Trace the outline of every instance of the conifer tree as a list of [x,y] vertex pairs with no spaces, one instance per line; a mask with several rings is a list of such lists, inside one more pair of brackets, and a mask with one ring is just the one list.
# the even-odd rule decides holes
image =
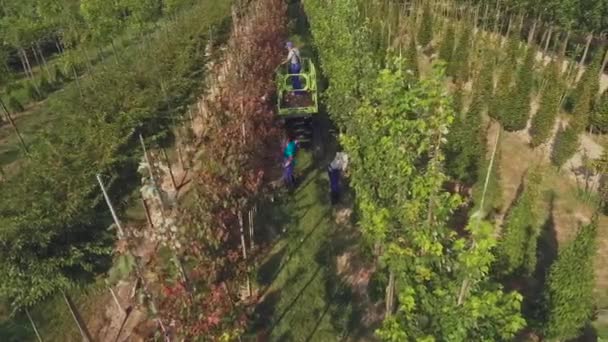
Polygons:
[[494,88],[494,63],[491,58],[487,58],[483,64],[474,86],[473,95],[473,103],[479,107],[481,112],[482,112],[488,109],[490,103],[492,103]]
[[501,117],[501,122],[505,130],[510,131],[518,131],[525,128],[530,115],[531,105],[531,94],[534,84],[534,64],[536,55],[536,51],[533,47],[529,47],[524,62],[517,74],[516,85],[510,92],[510,96],[505,103]]
[[591,98],[592,87],[585,87],[574,108],[572,117],[567,127],[559,130],[556,136],[552,154],[552,161],[556,166],[560,167],[575,154],[579,147],[580,143],[579,137],[588,125],[590,112]]
[[450,24],[448,27],[446,34],[442,42],[439,53],[439,58],[445,61],[448,65],[451,61],[454,52],[455,42],[455,31],[454,26]]
[[560,252],[556,261],[550,269],[544,294],[544,308],[546,316],[544,331],[547,338],[564,340],[577,337],[586,324],[590,321],[593,311],[594,270],[593,261],[596,251],[597,222],[594,218],[592,223],[582,227],[573,241]]
[[490,110],[488,114],[493,118],[500,121],[505,108],[505,107],[509,107],[510,102],[511,91],[513,80],[514,70],[517,70],[517,66],[518,46],[519,42],[514,38],[510,37],[507,44],[506,52],[506,56],[502,62],[501,60],[501,70]]
[[410,71],[414,77],[414,78],[419,79],[419,69],[418,56],[416,39],[413,35],[410,39],[410,42],[406,57],[405,65],[406,69]]
[[418,43],[425,47],[432,41],[433,37],[433,18],[430,6],[428,2],[424,6],[421,26],[418,32]]
[[545,87],[541,96],[539,109],[535,116],[532,118],[530,131],[531,139],[531,146],[536,147],[547,142],[551,135],[559,109],[561,97],[564,88],[563,83],[560,78],[559,66],[555,61],[547,66],[547,73],[545,83]]
[[538,202],[540,195],[541,185],[542,179],[539,170],[532,170],[526,178],[523,192],[516,200],[515,204],[506,217],[502,233],[502,237],[499,241],[498,248],[498,260],[497,264],[500,273],[505,275],[512,274],[516,274],[522,271],[529,275],[534,271],[536,264],[536,242],[540,233],[540,229],[538,217]]
[[581,79],[577,83],[570,97],[571,104],[575,107],[582,99],[586,90],[589,90],[590,97],[586,100],[590,101],[589,105],[591,105],[599,91],[600,87],[600,81],[599,76],[600,70],[603,60],[605,49],[602,48],[596,52],[590,64],[586,67]]
[[[486,131],[483,126],[482,116],[484,108],[484,104],[483,99],[484,93],[476,90],[473,95],[473,99],[467,114],[457,116],[447,137],[446,152],[446,170],[452,178],[464,183],[470,185],[477,181],[480,165],[480,161],[485,157],[486,149],[486,141],[485,137]],[[459,87],[455,95],[454,104],[456,113],[460,113],[462,109],[462,88]]]
[[608,133],[608,91],[605,91],[602,95],[600,99],[595,105],[590,118],[590,123],[594,130],[597,130],[603,133]]
[[559,167],[563,166],[567,160],[571,158],[577,151],[579,146],[579,133],[570,125],[566,127],[561,126],[556,135],[551,156],[551,160],[553,164]]
[[472,28],[470,25],[466,25],[460,37],[452,58],[448,66],[447,73],[448,75],[453,77],[455,81],[460,82],[466,82],[469,77],[469,60],[471,40]]

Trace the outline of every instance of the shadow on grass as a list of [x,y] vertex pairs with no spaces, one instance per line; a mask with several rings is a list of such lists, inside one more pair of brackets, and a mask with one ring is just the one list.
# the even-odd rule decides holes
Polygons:
[[526,287],[523,291],[524,298],[523,307],[524,316],[530,321],[529,326],[538,328],[546,319],[546,315],[543,309],[544,305],[543,300],[543,290],[545,287],[547,276],[551,266],[557,258],[558,254],[558,245],[553,214],[555,198],[555,194],[550,193],[549,204],[549,214],[547,219],[541,229],[541,233],[537,241],[537,259],[536,268],[533,275],[529,279]]

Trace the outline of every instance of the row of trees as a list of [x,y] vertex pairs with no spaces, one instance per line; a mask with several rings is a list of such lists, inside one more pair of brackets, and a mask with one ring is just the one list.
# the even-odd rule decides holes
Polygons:
[[[387,269],[387,318],[378,333],[384,340],[507,340],[526,325],[520,306],[523,297],[516,292],[505,291],[497,280],[539,277],[538,255],[546,252],[538,247],[542,232],[543,182],[540,169],[530,169],[522,185],[522,189],[500,227],[483,219],[500,205],[499,136],[487,146],[486,113],[509,131],[526,129],[531,113],[531,102],[535,92],[541,92],[541,116],[531,123],[532,145],[539,146],[550,138],[568,84],[557,61],[541,67],[536,60],[537,49],[525,46],[516,38],[502,39],[474,31],[473,13],[463,15],[461,21],[451,21],[436,15],[439,4],[454,6],[452,2],[425,3],[423,7],[405,7],[385,2],[374,3],[343,0],[324,6],[314,1],[305,3],[324,72],[331,82],[326,97],[330,112],[343,133],[341,143],[352,158],[351,182],[357,194],[361,226],[381,265]],[[561,249],[556,261],[546,271],[548,275],[539,290],[538,310],[525,316],[529,326],[546,337],[561,339],[577,336],[592,315],[593,265],[597,219],[582,228],[573,242]],[[448,221],[463,201],[447,192],[443,186],[449,180],[473,187],[473,209],[467,227],[449,227]],[[453,80],[454,97],[445,94],[442,62],[433,62],[434,70],[419,77],[419,45],[424,52],[436,52],[447,65],[447,73]],[[599,67],[596,62],[586,69],[589,75],[598,75]],[[578,85],[587,89],[597,81],[584,78]],[[395,58],[404,46],[409,47],[403,59]],[[589,103],[587,96],[582,102],[574,94],[572,103]],[[473,89],[470,95],[465,91],[471,79]],[[594,53],[594,60],[603,58],[602,51]],[[574,268],[576,257],[584,268]],[[395,10],[403,17],[392,21]],[[399,299],[396,307],[393,294]],[[386,25],[378,24],[387,18]]]
[[[383,339],[391,341],[444,339],[449,340],[503,340],[511,337],[525,324],[519,312],[521,297],[518,293],[506,293],[488,274],[494,258],[491,252],[496,243],[491,224],[478,218],[471,220],[462,235],[456,234],[447,223],[461,202],[458,196],[446,192],[442,186],[448,179],[444,171],[444,145],[455,115],[451,98],[443,89],[444,66],[439,62],[431,74],[420,81],[416,75],[418,58],[399,59],[392,53],[382,57],[386,50],[367,43],[374,41],[366,22],[379,19],[365,17],[359,9],[359,2],[352,0],[330,2],[310,1],[305,4],[315,43],[318,48],[323,68],[331,83],[326,94],[330,112],[343,132],[341,143],[352,158],[351,182],[357,194],[357,201],[361,212],[360,223],[367,241],[373,246],[378,262],[388,270],[387,317],[378,333]],[[429,37],[418,33],[419,43]],[[349,103],[341,105],[345,98]]]
[[138,133],[148,137],[164,136],[163,130],[173,123],[177,115],[200,89],[201,68],[205,60],[204,44],[208,39],[210,29],[218,28],[229,11],[229,4],[220,5],[204,3],[195,6],[186,14],[171,22],[155,35],[123,51],[120,63],[103,64],[93,69],[89,77],[69,86],[47,103],[51,111],[61,114],[61,119],[51,124],[29,148],[28,156],[21,165],[20,174],[0,184],[4,200],[0,201],[1,238],[2,242],[0,295],[10,301],[14,308],[29,307],[58,291],[66,289],[106,267],[112,253],[113,237],[106,229],[110,221],[95,179],[96,172],[109,172],[120,176],[111,179],[108,189],[115,204],[131,190],[139,153],[135,153]]
[[[84,0],[26,0],[22,1],[10,0],[3,0],[0,7],[0,64],[3,71],[0,75],[0,86],[9,86],[5,93],[14,93],[19,86],[28,88],[28,98],[14,96],[10,94],[12,102],[36,100],[45,97],[49,90],[48,83],[58,86],[62,83],[61,74],[75,76],[81,73],[83,68],[90,68],[93,63],[108,54],[102,51],[111,46],[116,54],[116,40],[124,42],[124,38],[135,35],[139,36],[153,27],[162,15],[173,15],[180,9],[193,4],[192,0],[154,0],[134,1],[130,0],[112,1]],[[62,53],[61,60],[50,65],[48,61],[52,54]],[[17,71],[23,71],[29,82],[17,82]],[[40,67],[39,73],[34,70],[36,66]]]
[[226,68],[223,79],[213,86],[220,91],[201,100],[198,107],[206,109],[198,114],[203,128],[198,137],[202,143],[196,148],[201,159],[195,161],[197,168],[193,172],[194,185],[190,192],[194,199],[192,204],[183,203],[179,211],[177,224],[180,228],[177,237],[180,247],[176,252],[189,266],[186,285],[180,276],[166,277],[160,280],[166,287],[179,290],[163,295],[162,313],[165,318],[173,321],[179,336],[188,339],[204,338],[216,341],[233,341],[243,334],[247,326],[248,314],[256,303],[249,277],[251,262],[256,253],[253,235],[244,233],[245,227],[252,224],[253,216],[246,215],[263,196],[276,166],[276,153],[279,149],[280,131],[275,124],[275,111],[269,99],[275,88],[274,73],[282,58],[282,43],[287,37],[287,8],[283,0],[262,0],[240,8],[244,11],[233,18],[233,30],[222,65]]
[[[495,252],[497,259],[494,265],[496,276],[502,279],[544,277],[544,272],[549,273],[546,282],[531,292],[540,296],[540,300],[529,299],[537,305],[534,313],[526,316],[530,326],[547,337],[560,339],[576,337],[591,318],[593,306],[592,296],[594,285],[593,261],[595,254],[595,234],[597,218],[582,228],[573,242],[561,250],[555,263],[546,271],[547,265],[537,265],[537,255],[547,254],[546,250],[539,250],[537,244],[540,239],[542,223],[539,219],[539,211],[542,206],[540,195],[542,180],[538,168],[530,171],[522,185],[522,191],[507,214],[501,228],[502,234]],[[530,114],[530,99],[534,91],[542,93],[539,112],[533,119],[530,131],[533,147],[548,142],[553,130],[556,118],[566,93],[568,80],[561,67],[564,62],[563,48],[560,57],[545,66],[539,66],[535,60],[536,50],[534,46],[523,47],[517,39],[507,37],[506,44],[492,36],[484,37],[483,32],[470,43],[483,47],[477,58],[463,62],[480,71],[474,82],[469,111],[478,112],[480,94],[489,93],[491,97],[485,97],[487,103],[491,103],[488,114],[507,130],[516,131],[525,128]],[[567,147],[574,150],[563,152],[565,148],[559,144],[560,132],[553,150],[553,162],[560,166],[576,152],[579,136],[588,125],[589,115],[599,89],[599,77],[604,54],[601,50],[595,53],[592,63],[586,68],[583,76],[569,96],[569,102],[573,104],[572,117],[566,130],[573,130],[573,141]],[[448,165],[448,171],[455,170],[454,176],[459,180],[486,178],[478,169],[472,168],[463,174],[461,165],[467,165],[466,160],[483,159],[485,151],[469,147],[478,141],[478,126],[473,122],[468,123],[469,130],[460,128],[458,119],[447,145],[448,159],[461,163]],[[444,58],[451,63],[462,63],[461,59],[454,61],[447,52],[454,43],[446,40],[455,36],[448,25],[440,50],[440,58]],[[467,75],[452,73],[457,91],[456,98],[461,97],[458,81]],[[468,21],[465,15],[462,31],[464,36],[474,23]],[[425,29],[424,21],[429,20],[426,9],[422,15],[421,29]],[[573,271],[575,263],[573,255],[577,256],[579,264],[585,267]],[[498,72],[496,90],[493,83],[496,68]],[[560,153],[567,156],[558,161],[555,156]],[[507,47],[505,53],[499,52],[502,44]],[[578,299],[564,300],[571,294]],[[537,73],[538,69],[544,70],[543,74]],[[538,283],[538,278],[528,283]],[[447,25],[455,24],[448,20]],[[491,101],[492,92],[495,99]]]

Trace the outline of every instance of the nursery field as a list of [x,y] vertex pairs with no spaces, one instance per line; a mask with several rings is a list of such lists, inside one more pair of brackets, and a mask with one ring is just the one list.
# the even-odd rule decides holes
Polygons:
[[[2,341],[537,341],[597,341],[608,337],[608,65],[608,42],[601,33],[608,7],[577,0],[524,1],[390,0],[116,1],[85,0],[48,2],[27,0],[28,7],[10,0],[0,12],[0,29],[11,30],[0,50],[8,76],[0,79],[0,97],[6,104],[0,130],[0,334]],[[277,71],[286,61],[288,40],[317,66],[320,109],[312,121],[312,139],[304,138],[293,156],[285,147],[294,126],[306,131],[299,118],[277,119]],[[338,175],[339,202],[330,202],[330,183]],[[294,188],[284,188],[291,180],[286,162],[296,162]],[[331,163],[338,151],[348,155],[348,163]]]

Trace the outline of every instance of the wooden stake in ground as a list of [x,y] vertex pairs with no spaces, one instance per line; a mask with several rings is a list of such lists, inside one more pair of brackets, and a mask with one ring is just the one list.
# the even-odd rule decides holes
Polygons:
[[24,152],[28,157],[29,155],[29,151],[21,134],[12,118],[8,109],[2,100],[1,98],[0,101],[0,106],[10,124],[18,138]]
[[386,289],[386,298],[385,317],[391,316],[393,312],[394,300],[395,278],[395,276],[394,271],[391,270],[389,274],[389,282]]
[[163,155],[164,158],[167,165],[172,183],[176,192],[178,191],[178,187],[173,173],[171,162],[165,149],[163,148],[161,148]]
[[[239,225],[241,238],[241,242],[243,257],[246,263],[247,263],[247,259],[246,245],[245,238],[244,229],[243,216],[242,211],[239,211],[238,218]],[[252,293],[251,283],[250,279],[249,272],[247,272],[247,275],[246,284],[248,296],[251,297]],[[247,266],[248,271],[249,269],[248,263]]]
[[118,239],[120,239],[124,236],[124,232],[110,199],[108,195],[102,180],[100,174],[97,174],[96,177],[100,186],[101,187],[104,198],[109,208],[112,215],[114,221],[117,227],[118,235]]
[[43,341],[33,320],[27,308],[25,308],[25,312],[32,327],[39,342],[43,342]]
[[90,336],[90,335],[86,329],[81,323],[70,300],[67,296],[63,290],[61,292],[63,297],[70,312],[77,326],[82,337],[84,342],[89,342],[92,340]]

